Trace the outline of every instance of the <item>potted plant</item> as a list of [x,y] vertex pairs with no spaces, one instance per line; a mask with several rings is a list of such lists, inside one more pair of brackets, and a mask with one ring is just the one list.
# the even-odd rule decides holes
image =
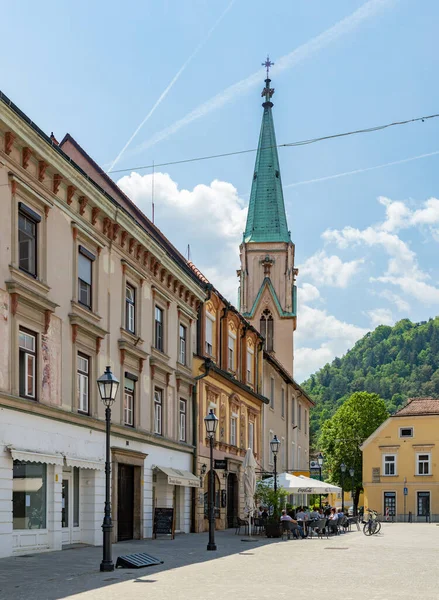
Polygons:
[[258,481],[256,491],[256,496],[258,504],[268,508],[270,513],[269,517],[266,519],[265,528],[267,537],[272,537],[274,538],[281,537],[282,531],[280,521],[281,507],[285,505],[285,500],[288,493],[282,488],[278,488],[276,493],[272,487],[263,481]]

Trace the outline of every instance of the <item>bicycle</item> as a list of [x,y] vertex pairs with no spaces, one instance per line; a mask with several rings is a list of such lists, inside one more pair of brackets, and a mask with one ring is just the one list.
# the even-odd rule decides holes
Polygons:
[[374,535],[379,533],[381,529],[381,524],[377,517],[378,517],[378,512],[371,509],[368,509],[369,516],[363,528],[363,533],[368,536]]

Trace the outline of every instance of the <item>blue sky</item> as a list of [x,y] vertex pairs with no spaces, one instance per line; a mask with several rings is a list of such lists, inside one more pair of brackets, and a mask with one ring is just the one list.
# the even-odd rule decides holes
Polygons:
[[[114,168],[130,170],[112,176],[150,216],[151,207],[151,171],[130,172],[132,167],[251,148],[257,145],[262,111],[260,94],[265,74],[260,64],[268,52],[273,61],[274,115],[278,144],[439,112],[436,39],[439,5],[433,0],[293,0],[268,4],[261,0],[172,0],[85,2],[65,3],[46,0],[39,4],[27,1],[9,4],[2,21],[2,44],[10,50],[0,66],[1,89],[46,132],[54,131],[59,140],[68,130],[99,163],[109,168],[131,135],[190,56],[201,46]],[[300,305],[295,374],[299,381],[334,357],[346,351],[364,332],[382,322],[390,324],[406,316],[417,321],[439,314],[439,270],[436,260],[439,240],[438,155],[342,177],[293,186],[287,186],[439,151],[439,119],[378,132],[279,151],[287,212],[299,267]],[[156,223],[182,252],[190,245],[192,260],[234,302],[239,248],[255,155],[249,154],[155,169]],[[169,128],[201,106],[201,116],[169,134]],[[237,82],[244,82],[229,93],[224,91]],[[249,80],[259,69],[260,79]]]

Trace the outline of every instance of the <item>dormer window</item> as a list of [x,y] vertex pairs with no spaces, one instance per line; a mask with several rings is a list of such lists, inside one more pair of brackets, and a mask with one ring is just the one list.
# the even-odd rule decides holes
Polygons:
[[412,438],[413,436],[413,427],[401,427],[399,431],[399,434],[400,438]]

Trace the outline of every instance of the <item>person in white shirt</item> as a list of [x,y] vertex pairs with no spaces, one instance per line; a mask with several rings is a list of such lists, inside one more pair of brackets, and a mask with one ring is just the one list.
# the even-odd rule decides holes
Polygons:
[[291,530],[297,529],[298,530],[301,537],[304,538],[305,536],[303,528],[299,525],[298,524],[296,520],[295,520],[286,513],[286,510],[282,510],[281,519],[281,521],[287,521],[293,524],[291,528]]

